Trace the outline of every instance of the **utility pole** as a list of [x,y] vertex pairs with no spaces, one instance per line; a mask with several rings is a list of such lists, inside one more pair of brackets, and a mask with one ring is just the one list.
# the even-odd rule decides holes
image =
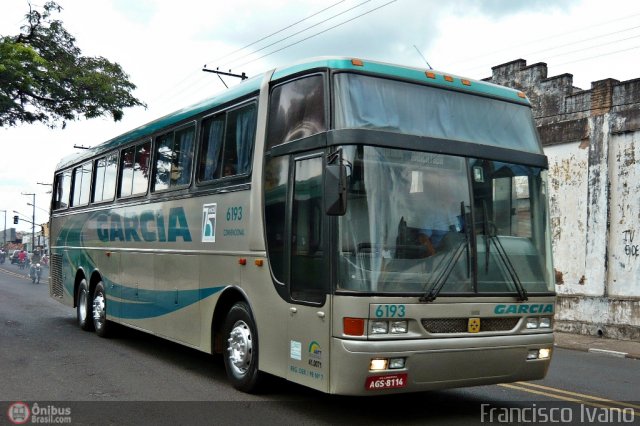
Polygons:
[[29,195],[33,196],[33,200],[32,207],[33,205],[32,212],[33,210],[32,217],[32,227],[31,242],[32,240],[31,251],[34,252],[35,250],[35,197],[36,193],[22,193],[22,195]]

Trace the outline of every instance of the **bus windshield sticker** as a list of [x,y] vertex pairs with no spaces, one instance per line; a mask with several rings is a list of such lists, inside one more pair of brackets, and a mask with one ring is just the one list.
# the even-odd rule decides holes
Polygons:
[[202,232],[202,242],[215,242],[216,217],[217,203],[210,204],[204,204],[203,207]]

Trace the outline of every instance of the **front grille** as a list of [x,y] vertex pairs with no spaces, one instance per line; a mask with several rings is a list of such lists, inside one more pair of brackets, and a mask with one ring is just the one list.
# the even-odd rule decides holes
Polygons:
[[[468,324],[469,318],[424,318],[421,322],[426,331],[433,334],[440,333],[446,334],[449,333],[468,333]],[[515,328],[520,318],[518,317],[506,317],[502,318],[488,317],[480,319],[480,332],[486,332],[509,331]]]
[[63,298],[63,286],[62,263],[62,255],[58,254],[51,254],[50,259],[50,292],[51,296],[59,298]]

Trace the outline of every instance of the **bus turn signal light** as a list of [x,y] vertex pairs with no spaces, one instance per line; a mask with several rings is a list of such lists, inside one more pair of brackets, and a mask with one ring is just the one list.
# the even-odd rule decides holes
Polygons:
[[343,332],[345,335],[356,336],[363,336],[365,329],[365,323],[363,318],[355,318],[343,317]]
[[363,61],[359,59],[352,59],[351,61],[352,65],[357,66],[364,66]]

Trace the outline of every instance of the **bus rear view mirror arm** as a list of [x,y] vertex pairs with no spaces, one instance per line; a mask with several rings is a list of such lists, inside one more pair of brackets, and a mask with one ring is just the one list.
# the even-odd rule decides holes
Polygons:
[[324,182],[324,196],[325,210],[326,214],[334,216],[343,216],[346,212],[346,166],[342,164],[328,164],[325,169]]

